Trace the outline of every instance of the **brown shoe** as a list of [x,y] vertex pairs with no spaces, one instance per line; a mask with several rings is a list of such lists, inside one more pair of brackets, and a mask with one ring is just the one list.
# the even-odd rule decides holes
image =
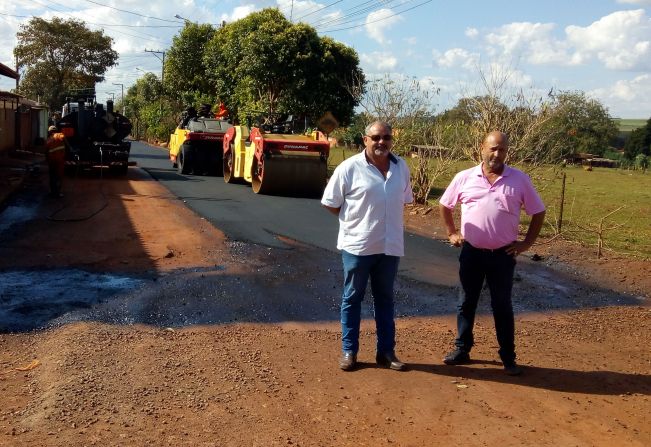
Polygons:
[[407,369],[406,365],[397,358],[394,352],[380,353],[378,352],[376,355],[376,360],[377,364],[390,369],[398,371],[403,371]]
[[344,351],[339,360],[339,368],[345,371],[349,371],[353,370],[356,366],[357,362],[356,355],[355,353],[348,351]]

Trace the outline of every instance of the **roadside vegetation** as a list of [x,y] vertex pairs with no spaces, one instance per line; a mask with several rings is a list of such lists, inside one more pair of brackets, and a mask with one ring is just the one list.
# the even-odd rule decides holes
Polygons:
[[[187,22],[165,54],[162,76],[147,72],[128,90],[123,102],[115,104],[133,121],[135,138],[167,140],[181,111],[190,106],[226,104],[232,121],[268,114],[294,115],[313,126],[329,111],[341,126],[330,135],[346,148],[333,148],[330,161],[331,169],[360,145],[365,125],[376,118],[389,122],[394,127],[395,151],[410,161],[416,204],[430,207],[458,169],[477,163],[479,142],[488,131],[499,129],[510,135],[509,163],[522,169],[532,177],[549,207],[544,237],[565,238],[624,252],[651,256],[651,231],[649,203],[650,178],[647,172],[651,155],[651,120],[615,120],[600,102],[579,91],[525,89],[512,82],[513,70],[493,64],[477,68],[477,85],[458,92],[458,103],[444,111],[438,105],[440,90],[434,83],[392,74],[368,78],[361,69],[356,51],[318,33],[307,24],[290,22],[276,9],[265,9],[233,22],[217,26]],[[33,19],[19,31],[15,54],[22,73],[19,93],[44,98],[53,111],[60,107],[67,91],[93,86],[118,59],[111,40],[100,32],[90,32],[82,21]],[[579,153],[618,161],[620,169],[573,166]],[[562,217],[560,196],[565,195]]]

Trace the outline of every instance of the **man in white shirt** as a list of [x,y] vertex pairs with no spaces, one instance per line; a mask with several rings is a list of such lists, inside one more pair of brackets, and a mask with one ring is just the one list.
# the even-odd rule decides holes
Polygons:
[[342,370],[349,371],[356,368],[361,314],[361,304],[370,277],[374,304],[377,338],[376,360],[379,365],[401,371],[405,369],[405,365],[395,356],[394,285],[400,257],[404,255],[404,240],[403,215],[404,205],[413,201],[409,170],[404,160],[391,153],[393,139],[391,125],[377,120],[366,127],[364,139],[365,150],[341,163],[335,170],[327,185],[321,202],[324,207],[339,217],[339,229],[337,247],[342,253],[344,277],[341,311],[342,337],[342,355],[338,364]]

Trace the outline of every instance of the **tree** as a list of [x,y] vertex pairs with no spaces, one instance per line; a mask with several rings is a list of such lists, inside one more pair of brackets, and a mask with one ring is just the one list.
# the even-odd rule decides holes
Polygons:
[[[487,71],[479,70],[481,89],[475,94],[468,94],[460,100],[454,108],[436,117],[437,121],[452,127],[453,132],[449,132],[448,144],[465,154],[466,159],[480,161],[480,143],[489,132],[497,130],[504,132],[509,136],[509,163],[515,165],[527,162],[530,166],[550,161],[550,150],[555,146],[549,140],[545,125],[550,119],[550,109],[548,101],[533,92],[511,88],[509,82],[512,72],[507,69],[492,67]],[[544,144],[550,145],[546,150]]]
[[415,204],[426,204],[434,184],[438,178],[448,172],[461,155],[459,151],[446,145],[449,136],[456,131],[453,127],[436,121],[433,112],[435,99],[439,90],[432,85],[427,85],[416,79],[386,75],[369,81],[367,86],[353,83],[349,88],[353,91],[364,92],[360,105],[364,112],[361,117],[365,118],[364,126],[375,120],[387,121],[393,127],[394,142],[393,151],[404,156],[416,155],[411,166],[412,176],[411,180]]
[[539,164],[558,163],[567,156],[579,152],[589,152],[601,156],[608,148],[610,142],[617,133],[617,129],[607,111],[599,101],[589,98],[582,92],[562,92],[555,94],[552,89],[545,97],[536,92],[510,88],[509,79],[512,73],[508,70],[492,69],[487,72],[480,70],[481,88],[480,94],[464,96],[455,107],[436,117],[439,122],[462,124],[468,132],[455,132],[461,139],[450,144],[463,150],[468,158],[478,160],[480,142],[489,131],[498,130],[505,132],[509,137],[509,163],[514,165],[526,162],[528,170]]
[[104,75],[109,68],[116,65],[118,53],[112,49],[112,39],[104,35],[102,31],[90,31],[82,21],[61,19],[56,17],[49,21],[34,17],[26,24],[22,25],[17,35],[18,43],[14,51],[18,67],[25,70],[19,85],[19,93],[32,97],[40,97],[48,106],[52,110],[60,109],[65,102],[67,93],[77,89],[95,88],[95,83],[104,81]]
[[639,153],[647,156],[651,155],[651,119],[650,117],[645,126],[632,131],[624,146],[624,153],[626,158],[633,161]]
[[584,92],[574,91],[570,92],[561,92],[553,97],[553,102],[551,103],[550,118],[545,129],[554,135],[553,143],[562,149],[558,156],[577,153],[589,153],[602,156],[609,147],[611,141],[617,136],[618,130],[607,110],[598,100],[587,97]]
[[161,82],[155,74],[147,72],[144,76],[137,80],[135,84],[129,88],[125,97],[126,115],[131,120],[134,130],[133,132],[136,138],[155,139],[166,141],[175,125],[174,116],[175,102],[170,102],[168,98],[161,97],[162,87]]
[[320,38],[312,27],[302,23],[292,24],[276,9],[264,9],[219,29],[207,45],[204,62],[217,95],[224,100],[229,110],[243,118],[248,114],[259,112],[304,115],[314,121],[330,110],[342,125],[347,125],[360,98],[350,95],[346,88],[346,81],[353,77],[364,78],[355,51],[328,38]]
[[363,143],[363,138],[366,125],[373,120],[364,112],[353,115],[348,126],[340,127],[334,131],[332,135],[347,146],[360,147]]
[[211,24],[198,24],[191,22],[186,22],[179,35],[174,36],[172,44],[167,53],[164,69],[164,85],[168,95],[187,105],[197,105],[203,101],[212,104],[216,101],[214,84],[210,82],[204,62],[204,56],[208,42],[212,39],[217,30]]

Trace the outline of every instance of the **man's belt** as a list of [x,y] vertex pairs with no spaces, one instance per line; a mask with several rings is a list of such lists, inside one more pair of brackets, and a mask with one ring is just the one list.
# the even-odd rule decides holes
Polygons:
[[464,240],[464,245],[474,250],[485,252],[498,252],[503,251],[511,244],[500,247],[492,249],[484,248],[479,248],[472,245],[468,242]]

